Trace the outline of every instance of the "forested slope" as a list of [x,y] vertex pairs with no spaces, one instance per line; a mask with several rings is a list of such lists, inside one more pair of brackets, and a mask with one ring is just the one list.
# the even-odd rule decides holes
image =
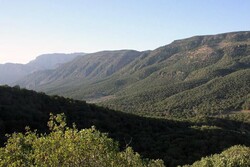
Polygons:
[[43,93],[37,93],[33,91],[24,90],[17,87],[13,88],[9,87],[0,87],[0,120],[1,138],[2,144],[5,139],[4,133],[10,133],[24,131],[26,126],[30,126],[31,130],[38,129],[38,132],[48,132],[47,124],[49,117],[49,113],[65,113],[70,126],[74,121],[78,129],[89,128],[93,125],[102,132],[107,132],[108,136],[119,142],[120,149],[124,149],[128,145],[141,154],[143,158],[158,159],[163,159],[166,166],[174,166],[187,164],[191,164],[205,156],[223,151],[225,149],[237,144],[243,144],[250,147],[250,115],[247,113],[227,115],[219,118],[211,117],[199,117],[191,119],[184,119],[180,120],[147,118],[123,113],[104,108],[91,104],[87,104],[82,101],[78,101],[57,96],[48,96]]
[[[86,100],[90,102],[102,102],[99,104],[118,110],[145,115],[164,116],[191,116],[203,114],[218,114],[233,110],[241,110],[242,104],[246,103],[246,99],[249,92],[249,78],[250,56],[250,32],[246,31],[203,36],[197,36],[185,39],[175,41],[168,45],[160,47],[151,51],[138,52],[129,50],[115,51],[109,51],[94,53],[75,60],[55,70],[34,74],[16,83],[24,87],[41,91],[51,94],[56,94],[81,100]],[[220,89],[220,95],[215,93]],[[188,98],[194,95],[194,98]],[[240,91],[236,91],[239,87]],[[212,103],[212,107],[208,104]]]
[[242,146],[234,146],[224,151],[220,154],[211,155],[211,156],[203,158],[199,161],[198,161],[193,164],[189,166],[188,165],[184,167],[206,167],[210,166],[215,167],[238,167],[236,166],[242,167],[246,167],[250,166],[250,147]]
[[51,114],[48,122],[48,126],[50,130],[50,133],[44,134],[40,134],[35,131],[33,132],[26,126],[26,133],[13,133],[9,138],[4,147],[0,147],[0,166],[15,166],[22,167],[35,166],[66,167],[123,167],[164,167],[164,164],[162,160],[156,160],[142,159],[139,154],[133,151],[131,147],[127,147],[124,151],[119,151],[118,144],[111,139],[105,134],[100,132],[93,127],[88,129],[77,130],[75,126],[72,128],[67,127],[64,114],[59,114],[55,116]]
[[250,53],[249,36],[249,32],[245,33],[231,33],[212,36],[202,36],[194,37],[182,40],[176,41],[171,44],[151,52],[149,56],[144,61],[140,61],[142,69],[135,72],[132,76],[137,75],[137,78],[143,78],[122,90],[114,94],[116,97],[102,103],[112,108],[124,111],[148,115],[171,116],[187,116],[203,114],[218,114],[232,110],[242,110],[242,104],[245,102],[250,91],[250,80],[249,73],[250,61],[249,57]]

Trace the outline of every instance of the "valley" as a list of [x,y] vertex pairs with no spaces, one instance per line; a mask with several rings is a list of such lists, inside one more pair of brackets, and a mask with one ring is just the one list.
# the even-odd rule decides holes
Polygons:
[[211,0],[207,1],[189,0],[176,1],[172,0],[119,0],[78,0],[74,1],[30,0],[0,0],[0,167],[250,167],[250,21],[250,1],[246,0]]
[[74,123],[78,129],[90,128],[94,125],[99,130],[104,133],[107,133],[109,137],[119,142],[119,147],[122,151],[129,145],[144,158],[157,159],[162,159],[166,166],[172,167],[179,165],[191,164],[205,156],[221,152],[226,149],[232,146],[241,144],[250,147],[250,117],[249,113],[236,113],[228,115],[221,115],[220,117],[200,116],[193,118],[166,119],[156,118],[142,117],[113,110],[101,107],[81,101],[55,96],[48,96],[43,93],[38,93],[16,87],[6,87],[0,87],[0,122],[1,134],[0,132],[1,145],[7,139],[4,134],[9,134],[15,132],[25,132],[25,127],[29,126],[31,130],[37,129],[38,133],[50,133],[46,123],[48,122],[50,113],[57,114],[64,113],[70,126]]
[[[114,155],[127,154],[128,149],[132,149],[131,157],[135,158],[137,154],[142,157],[132,161],[141,164],[154,163],[171,167],[180,166],[206,166],[207,163],[211,163],[215,166],[221,163],[228,163],[237,164],[241,159],[244,164],[248,164],[250,141],[250,48],[250,31],[203,36],[197,36],[176,41],[151,51],[121,50],[99,52],[86,54],[65,60],[59,66],[57,59],[52,66],[26,73],[11,85],[0,86],[0,138],[2,149],[7,151],[1,155],[8,156],[8,148],[16,146],[11,140],[19,140],[15,135],[20,132],[25,134],[25,129],[28,125],[30,130],[35,132],[26,132],[27,136],[22,139],[30,142],[28,137],[36,136],[35,142],[62,133],[71,132],[69,128],[76,128],[93,133],[102,134],[93,140],[111,140],[118,144]],[[55,115],[64,113],[69,127],[66,131],[51,131],[46,124],[50,119],[51,114]],[[230,155],[236,150],[241,157]],[[228,162],[221,161],[224,156],[228,157]],[[13,134],[11,138],[6,137],[5,134]],[[59,142],[63,142],[66,137],[62,137]],[[36,67],[41,67],[33,61]],[[36,151],[29,151],[30,155]],[[124,163],[130,161],[125,158]],[[103,138],[102,133],[108,136]],[[98,131],[93,130],[93,125]],[[65,145],[60,145],[65,149]]]
[[181,40],[177,40],[168,45],[160,47],[152,51],[144,51],[140,52],[131,50],[106,51],[89,54],[83,57],[80,57],[53,70],[37,72],[22,79],[15,83],[22,87],[45,92],[51,95],[55,94],[80,100],[84,100],[92,102],[96,102],[100,105],[125,112],[142,115],[161,116],[177,116],[193,116],[202,114],[215,115],[229,111],[242,109],[242,106],[249,97],[250,87],[250,73],[249,69],[250,65],[250,32],[234,32],[222,34],[205,36],[197,36]]

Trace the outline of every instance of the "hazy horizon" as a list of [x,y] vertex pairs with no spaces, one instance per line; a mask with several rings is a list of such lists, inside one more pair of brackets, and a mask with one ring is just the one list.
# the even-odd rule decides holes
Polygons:
[[119,1],[115,0],[105,1],[98,0],[94,1],[82,1],[78,0],[74,1],[57,0],[53,1],[46,0],[42,1],[36,1],[0,0],[0,65],[8,62],[17,63],[26,63],[38,56],[42,54],[53,53],[64,53],[85,52],[90,53],[105,50],[109,50],[132,49],[141,51],[144,50],[152,50],[160,46],[168,44],[174,40],[181,39],[197,35],[208,35],[238,31],[248,31],[250,28],[250,23],[247,22],[249,14],[250,1],[244,0],[240,2],[223,0],[219,2],[215,0],[205,1],[197,1],[193,0],[189,1],[166,1],[160,0],[154,1],[150,0],[128,1]]
[[[79,53],[83,53],[87,54],[92,53],[103,51],[107,51],[122,50],[137,50],[135,49],[125,48],[121,48],[119,49],[107,49],[94,51],[92,52],[88,52],[88,53],[83,51],[67,52],[57,52],[45,53],[41,53],[32,57],[30,58],[32,59],[30,59],[25,62],[8,62],[8,61],[1,63],[0,61],[0,64],[6,64],[10,63],[17,64],[26,64],[36,59],[37,57],[48,54],[68,54]],[[139,50],[137,51],[141,51],[152,50],[157,49],[157,48],[162,46],[167,45],[174,41],[174,40],[169,43],[159,46],[156,48],[151,49]],[[214,35],[219,34],[221,33],[218,33],[214,34],[204,34],[198,35],[196,36],[209,35]],[[185,38],[174,39],[177,40],[179,40],[183,39],[188,38],[190,37],[183,37]],[[235,32],[237,31],[231,31],[229,32],[222,32],[225,33]],[[192,35],[194,36],[189,36],[192,37],[197,35]],[[240,32],[241,31],[239,31],[236,32]]]

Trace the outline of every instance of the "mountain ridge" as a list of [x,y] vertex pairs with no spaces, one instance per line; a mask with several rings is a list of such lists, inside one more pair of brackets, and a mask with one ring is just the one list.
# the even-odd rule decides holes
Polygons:
[[[98,59],[98,54],[101,54],[103,59],[110,57],[118,59],[123,56],[122,51],[109,51],[109,55],[106,55],[101,52],[88,54],[91,58],[82,57],[82,62],[78,60],[72,63],[68,69],[64,67],[59,68],[49,73],[50,74],[45,77],[51,79],[47,81],[42,75],[40,78],[36,75],[30,76],[17,83],[21,86],[39,91],[44,91],[49,94],[57,94],[77,99],[91,101],[99,101],[101,105],[107,106],[127,112],[140,113],[147,113],[145,114],[155,113],[161,110],[160,115],[165,115],[164,107],[157,107],[158,109],[152,110],[154,104],[159,103],[169,97],[187,90],[191,91],[196,87],[205,84],[218,77],[224,77],[238,71],[249,69],[250,65],[250,31],[232,32],[215,35],[197,36],[175,41],[167,45],[163,46],[151,51],[136,52],[135,56],[131,56],[132,58],[120,68],[116,68],[108,75],[104,75],[108,68],[117,65],[117,61],[110,61],[106,64]],[[238,99],[244,100],[249,92],[245,92],[243,96]],[[89,73],[96,75],[90,75],[83,77],[80,75],[85,75],[87,69]],[[127,51],[124,57],[128,57],[131,53]],[[38,81],[29,87],[28,84],[34,81]],[[188,109],[190,114],[195,112],[192,109]],[[80,76],[72,75],[77,71]],[[210,96],[208,99],[213,100],[215,97]],[[204,105],[205,101],[201,101],[200,105]],[[245,85],[245,89],[248,90],[249,86]],[[97,66],[103,63],[100,69]],[[92,65],[94,68],[85,68]],[[171,107],[166,110],[173,110]],[[230,93],[226,91],[225,95]],[[233,75],[231,77],[238,77]]]
[[53,69],[59,67],[60,65],[72,60],[76,57],[79,56],[83,55],[86,53],[82,53],[78,52],[80,53],[74,53],[70,54],[60,53],[47,54],[43,54],[37,57],[29,62],[25,64],[15,63],[10,63],[0,64],[0,84],[7,84],[12,85],[17,81],[22,78],[34,72],[49,69]]

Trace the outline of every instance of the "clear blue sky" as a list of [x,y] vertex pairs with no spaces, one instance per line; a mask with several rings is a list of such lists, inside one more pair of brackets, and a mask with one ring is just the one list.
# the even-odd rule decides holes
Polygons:
[[43,53],[64,52],[93,52],[102,50],[129,49],[143,50],[154,49],[160,46],[168,44],[174,40],[202,34],[214,34],[233,31],[245,31],[250,30],[250,0],[0,0],[0,63],[11,62],[19,62],[24,63]]

